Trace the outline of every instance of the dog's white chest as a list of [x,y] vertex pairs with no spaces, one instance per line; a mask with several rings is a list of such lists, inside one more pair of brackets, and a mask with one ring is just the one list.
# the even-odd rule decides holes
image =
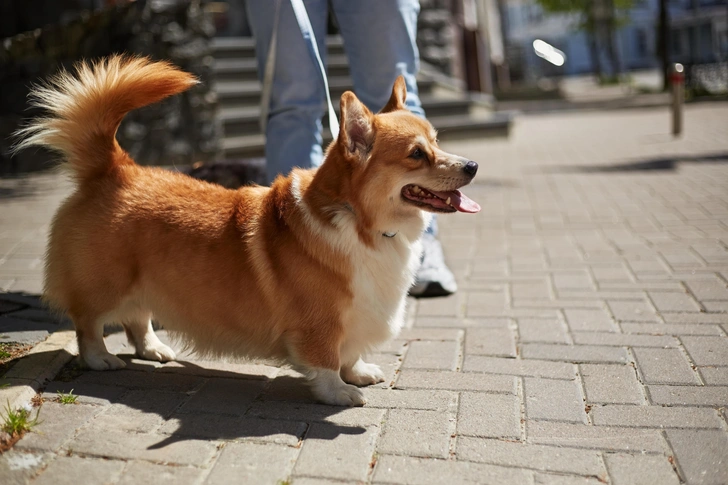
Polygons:
[[344,317],[345,322],[347,346],[361,347],[361,352],[398,334],[404,322],[406,295],[413,281],[414,272],[418,266],[421,249],[420,241],[410,243],[398,236],[385,241],[375,250],[363,247],[353,255],[352,260],[354,267],[352,286],[353,299],[351,308]]

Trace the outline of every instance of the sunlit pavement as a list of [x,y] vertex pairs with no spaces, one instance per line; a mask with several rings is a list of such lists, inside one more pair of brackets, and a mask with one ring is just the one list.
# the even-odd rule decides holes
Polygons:
[[[162,365],[133,360],[128,370],[109,373],[67,372],[48,385],[41,424],[0,458],[0,475],[20,484],[37,475],[37,483],[53,482],[168,483],[346,483],[641,484],[728,484],[728,336],[728,103],[691,105],[687,108],[684,137],[672,139],[667,108],[537,115],[518,117],[510,139],[449,142],[444,148],[480,162],[477,182],[463,191],[484,208],[479,215],[441,216],[440,229],[447,259],[458,279],[461,291],[449,298],[411,301],[409,329],[371,357],[388,375],[387,383],[364,390],[369,402],[364,408],[345,409],[315,404],[295,372],[262,365],[197,361],[188,356],[181,362]],[[0,182],[0,289],[38,293],[41,287],[43,236],[52,212],[71,186],[48,174]],[[71,391],[80,396],[76,405],[54,403],[55,390]],[[108,346],[124,355],[130,353],[122,334],[112,334]]]

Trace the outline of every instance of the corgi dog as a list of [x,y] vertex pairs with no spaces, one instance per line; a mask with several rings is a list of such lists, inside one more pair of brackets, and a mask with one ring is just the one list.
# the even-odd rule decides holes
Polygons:
[[81,362],[93,370],[123,369],[125,362],[106,350],[103,331],[105,323],[121,323],[139,358],[165,362],[176,359],[175,352],[156,337],[152,325],[153,318],[200,355],[263,358],[289,363],[306,375],[316,399],[332,405],[359,406],[366,403],[360,387],[384,381],[382,369],[361,359],[369,350],[397,334],[404,322],[406,296],[421,257],[421,237],[431,213],[478,212],[480,206],[458,190],[474,178],[478,164],[439,149],[432,125],[405,109],[406,88],[402,76],[395,81],[389,102],[375,115],[349,91],[341,96],[341,132],[327,149],[324,163],[317,170],[294,169],[288,176],[279,176],[269,187],[250,186],[232,190],[160,168],[138,166],[118,144],[114,135],[125,113],[189,89],[198,80],[168,63],[115,55],[98,63],[79,63],[71,74],[65,71],[30,93],[34,103],[49,113],[19,130],[16,150],[41,145],[60,153],[77,186],[54,216],[46,256],[44,297],[50,307],[66,313],[75,325]]

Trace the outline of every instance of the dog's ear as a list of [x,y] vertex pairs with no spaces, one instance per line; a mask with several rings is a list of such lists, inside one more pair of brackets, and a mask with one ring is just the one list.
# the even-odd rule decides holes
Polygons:
[[401,74],[395,81],[389,101],[379,113],[385,113],[401,109],[405,109],[406,87],[404,78]]
[[351,92],[347,91],[342,95],[340,103],[341,123],[341,127],[338,140],[346,149],[348,153],[356,155],[363,160],[366,156],[370,149],[373,141],[373,115],[365,105],[359,101],[357,97]]

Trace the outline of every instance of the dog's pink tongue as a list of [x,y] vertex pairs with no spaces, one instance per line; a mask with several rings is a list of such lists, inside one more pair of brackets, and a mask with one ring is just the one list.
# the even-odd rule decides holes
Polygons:
[[481,209],[480,205],[469,198],[458,190],[454,190],[456,191],[440,192],[432,191],[434,194],[443,199],[447,199],[449,197],[451,200],[450,204],[460,212],[471,213],[478,213]]

